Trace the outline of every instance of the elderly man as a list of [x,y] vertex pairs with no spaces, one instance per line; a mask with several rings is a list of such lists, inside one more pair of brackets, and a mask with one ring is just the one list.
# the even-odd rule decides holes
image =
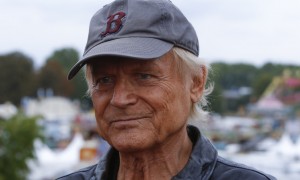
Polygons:
[[201,180],[216,179],[243,179],[262,180],[273,179],[273,177],[248,167],[228,161],[218,156],[215,148],[200,132],[196,127],[190,126],[187,123],[190,118],[201,120],[206,116],[200,105],[206,104],[205,97],[211,90],[210,86],[205,90],[208,71],[206,64],[198,57],[199,49],[197,36],[192,26],[180,11],[168,0],[116,0],[98,11],[91,20],[88,40],[83,57],[71,70],[68,77],[70,79],[86,64],[86,78],[90,94],[95,110],[99,133],[112,147],[106,155],[95,165],[63,177],[61,179],[94,179],[156,180],[179,179]]

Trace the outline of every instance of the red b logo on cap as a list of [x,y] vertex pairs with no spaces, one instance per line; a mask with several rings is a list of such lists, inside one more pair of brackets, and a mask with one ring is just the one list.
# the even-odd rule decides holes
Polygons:
[[123,12],[118,12],[114,14],[109,16],[108,19],[106,28],[105,32],[103,32],[102,31],[101,36],[106,36],[108,34],[114,33],[118,31],[119,31],[122,26],[122,18],[124,18],[126,14]]

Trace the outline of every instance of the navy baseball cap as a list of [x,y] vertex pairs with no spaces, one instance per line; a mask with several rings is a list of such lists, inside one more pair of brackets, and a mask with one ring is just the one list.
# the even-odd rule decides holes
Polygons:
[[73,66],[68,75],[68,80],[72,79],[85,64],[89,60],[101,60],[101,56],[118,56],[144,60],[157,58],[160,57],[169,51],[174,46],[182,48],[197,56],[199,55],[199,47],[197,35],[192,25],[177,7],[170,0],[116,0],[96,12],[96,14],[91,19],[88,38],[84,53],[81,59]]

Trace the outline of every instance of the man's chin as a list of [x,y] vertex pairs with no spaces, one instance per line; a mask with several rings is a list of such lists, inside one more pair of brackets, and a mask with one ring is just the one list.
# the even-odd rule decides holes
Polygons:
[[140,136],[139,137],[137,136],[133,137],[131,136],[121,135],[118,137],[112,137],[110,140],[111,145],[120,152],[129,153],[146,150],[149,148],[151,148],[151,143],[146,139]]

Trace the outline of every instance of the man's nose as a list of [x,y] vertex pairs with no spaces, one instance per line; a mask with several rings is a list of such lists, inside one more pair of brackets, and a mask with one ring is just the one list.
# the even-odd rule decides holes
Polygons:
[[134,86],[127,80],[119,80],[121,81],[117,81],[114,87],[113,91],[113,95],[111,99],[111,105],[116,106],[114,107],[124,108],[129,105],[132,105],[136,103],[138,98],[137,97],[136,93],[135,95],[136,90]]

